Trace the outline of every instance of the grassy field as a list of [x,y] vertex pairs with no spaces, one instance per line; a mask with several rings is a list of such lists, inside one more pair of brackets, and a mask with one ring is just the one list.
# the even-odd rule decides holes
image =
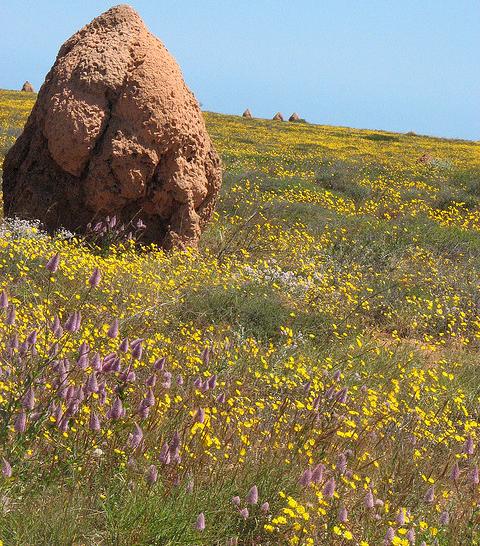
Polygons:
[[[480,267],[480,143],[346,128],[256,120],[206,113],[207,126],[225,165],[224,183],[214,220],[205,231],[199,251],[165,253],[155,248],[139,249],[130,241],[93,245],[64,233],[52,238],[30,223],[9,219],[0,224],[0,453],[3,463],[0,484],[0,537],[6,545],[325,545],[480,545],[479,429]],[[0,161],[20,131],[36,96],[0,91]]]

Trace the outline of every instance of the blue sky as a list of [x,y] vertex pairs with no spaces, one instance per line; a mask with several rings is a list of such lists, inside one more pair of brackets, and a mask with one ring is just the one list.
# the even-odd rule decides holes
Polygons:
[[[180,63],[186,80],[206,110],[238,114],[248,106],[257,117],[270,117],[278,110],[289,116],[295,110],[309,121],[324,124],[403,131],[480,140],[480,0],[133,0],[129,3],[139,12],[152,32],[158,36]],[[74,32],[115,3],[104,1],[81,0],[0,0],[0,88],[19,88],[27,78],[38,88],[51,65],[61,44]]]

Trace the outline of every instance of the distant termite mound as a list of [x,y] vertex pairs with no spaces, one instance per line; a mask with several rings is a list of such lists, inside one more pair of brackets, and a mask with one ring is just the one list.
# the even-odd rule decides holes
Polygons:
[[247,109],[243,112],[242,116],[245,118],[249,118],[249,119],[253,118],[251,111],[248,109]]
[[35,91],[32,85],[29,81],[26,81],[23,85],[21,89],[22,92],[25,92],[34,93]]
[[272,120],[277,121],[284,121],[284,117],[281,112],[277,112],[272,119]]
[[197,244],[203,227],[212,215],[221,180],[221,163],[208,135],[198,102],[186,86],[177,63],[159,40],[148,31],[138,14],[130,6],[122,5],[108,10],[72,36],[61,48],[55,62],[39,92],[37,100],[22,134],[6,156],[4,164],[3,189],[5,215],[39,219],[50,231],[62,227],[82,233],[94,219],[115,216],[119,222],[128,223],[134,218],[146,224],[145,239],[167,248]]

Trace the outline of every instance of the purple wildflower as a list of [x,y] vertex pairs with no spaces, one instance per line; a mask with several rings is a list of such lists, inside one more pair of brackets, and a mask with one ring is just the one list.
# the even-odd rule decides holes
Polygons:
[[386,544],[391,544],[393,540],[395,537],[395,530],[391,527],[390,526],[387,530],[385,537],[385,540]]
[[435,487],[433,486],[431,486],[427,491],[425,495],[425,502],[430,503],[431,503],[434,501],[435,495]]
[[15,307],[13,304],[8,307],[6,314],[6,319],[5,321],[7,325],[13,325],[15,322],[16,316],[16,312]]
[[2,475],[6,478],[10,478],[12,475],[12,468],[9,462],[4,458],[2,458]]
[[199,408],[196,413],[195,416],[195,421],[200,423],[204,423],[205,419],[205,411],[203,408]]
[[249,504],[253,505],[258,503],[258,489],[256,485],[253,485],[249,491],[246,497],[246,503]]
[[478,485],[480,482],[479,468],[476,464],[471,473],[471,478],[472,482],[474,485]]
[[51,257],[47,262],[46,267],[47,270],[52,273],[56,273],[59,267],[60,261],[60,257],[59,253],[57,253]]
[[32,346],[36,344],[37,340],[37,331],[35,330],[33,330],[28,336],[26,340],[29,345]]
[[171,457],[170,452],[170,448],[168,444],[164,443],[160,451],[159,458],[160,462],[167,465],[170,464]]
[[345,454],[343,453],[342,452],[338,458],[337,464],[337,468],[341,474],[344,474],[346,470],[347,466],[347,458]]
[[14,430],[18,433],[24,433],[26,429],[26,414],[23,410],[17,414],[14,421]]
[[97,288],[99,285],[101,281],[101,275],[100,271],[96,266],[89,279],[89,283],[92,288]]
[[95,372],[92,372],[87,379],[85,389],[87,393],[94,393],[98,392],[99,389],[96,374]]
[[335,480],[332,476],[326,483],[323,489],[323,493],[326,498],[332,498],[334,495],[336,485]]
[[459,479],[460,475],[460,469],[458,463],[459,462],[455,462],[451,472],[451,479],[455,482]]
[[90,414],[89,423],[89,429],[93,431],[99,431],[101,430],[101,426],[100,421],[95,411],[93,409]]
[[110,419],[115,420],[117,420],[123,417],[124,413],[124,411],[121,399],[118,397],[116,397],[107,415]]
[[137,360],[141,360],[142,356],[142,350],[143,352],[142,346],[142,342],[140,341],[134,345],[132,344],[132,349],[131,353],[133,358]]
[[132,449],[137,449],[141,443],[143,438],[143,432],[139,425],[136,422],[134,425],[134,430],[130,436],[130,445]]
[[8,305],[8,296],[6,291],[5,290],[1,290],[3,291],[0,294],[0,308],[5,309],[7,309]]
[[146,385],[150,387],[154,387],[156,383],[157,378],[155,374],[151,374],[147,379],[146,381]]
[[152,388],[149,388],[145,397],[144,402],[144,403],[146,407],[150,407],[154,406],[155,402],[155,397]]
[[164,368],[166,361],[166,357],[162,357],[162,358],[156,360],[153,366],[153,369],[158,371],[162,371]]
[[115,318],[111,324],[107,333],[108,337],[112,339],[116,338],[118,336],[119,332],[119,322],[117,318]]
[[338,518],[341,523],[347,523],[348,518],[348,514],[346,508],[343,506],[339,509]]
[[158,477],[158,470],[156,466],[154,465],[150,465],[146,478],[147,482],[151,485],[152,485],[157,481]]
[[313,470],[312,473],[312,480],[313,482],[318,484],[322,481],[323,477],[323,473],[325,468],[323,464],[319,463]]
[[406,535],[407,540],[412,544],[416,543],[415,542],[416,536],[415,531],[413,527],[411,527],[408,531]]
[[400,508],[399,512],[397,514],[396,519],[396,523],[401,526],[403,526],[405,523],[405,512],[403,508]]
[[375,503],[372,491],[369,489],[366,494],[364,500],[364,501],[366,508],[371,509],[373,509],[375,505]]
[[263,503],[262,504],[260,508],[262,513],[267,514],[270,510],[270,506],[268,502],[267,501]]
[[127,353],[129,349],[129,342],[127,338],[126,338],[122,340],[119,346],[119,350],[124,353]]
[[33,410],[33,409],[35,405],[35,399],[33,387],[29,387],[25,394],[25,395],[22,401],[22,405],[24,409],[29,410]]
[[443,526],[447,526],[449,524],[450,518],[448,511],[447,512],[446,510],[442,512],[439,517],[439,524]]
[[248,519],[249,515],[249,513],[248,508],[245,507],[239,511],[240,516],[245,520]]
[[311,469],[307,468],[302,474],[299,481],[300,485],[304,487],[308,487],[312,481],[312,473]]
[[474,451],[474,443],[473,439],[471,435],[469,435],[466,439],[464,446],[464,453],[468,455],[473,455]]
[[239,507],[241,503],[241,500],[239,496],[235,496],[232,498],[232,502],[235,506]]
[[199,531],[203,531],[205,528],[205,516],[203,512],[199,514],[197,518],[195,528]]

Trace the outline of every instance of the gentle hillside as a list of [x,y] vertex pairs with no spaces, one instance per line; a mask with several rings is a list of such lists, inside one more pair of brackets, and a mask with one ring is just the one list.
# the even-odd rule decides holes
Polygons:
[[[317,545],[322,544],[479,544],[479,353],[480,341],[480,143],[383,132],[257,120],[206,113],[207,126],[225,165],[224,183],[214,220],[204,234],[199,251],[165,253],[119,240],[115,225],[95,244],[62,233],[52,239],[36,225],[12,219],[0,224],[0,405],[3,476],[0,485],[3,509],[0,538],[9,544]],[[36,96],[18,92],[0,92],[0,161],[20,131]],[[44,265],[58,252],[59,267]]]

